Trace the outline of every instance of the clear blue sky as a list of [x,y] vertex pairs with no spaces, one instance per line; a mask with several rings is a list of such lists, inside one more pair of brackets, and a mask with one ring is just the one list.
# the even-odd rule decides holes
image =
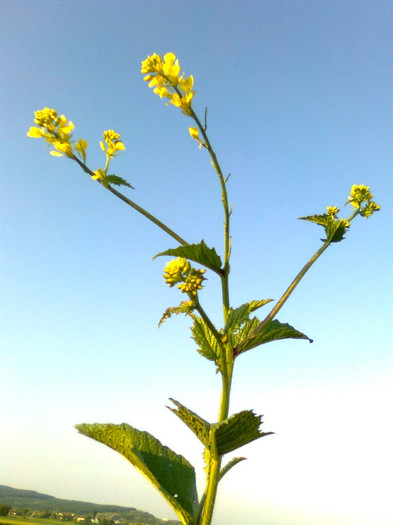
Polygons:
[[[233,470],[221,484],[215,524],[248,525],[388,525],[391,519],[387,478],[391,470],[391,393],[392,309],[391,2],[381,0],[195,1],[1,1],[0,6],[1,62],[1,259],[0,484],[32,489],[60,497],[134,506],[164,517],[174,516],[164,500],[118,454],[76,433],[72,425],[81,422],[126,422],[151,433],[200,468],[202,464],[199,443],[164,406],[172,396],[211,421],[216,417],[220,382],[211,363],[199,357],[190,338],[187,319],[175,319],[156,329],[165,307],[178,304],[180,296],[162,280],[164,260],[151,261],[154,254],[176,244],[85,175],[70,160],[50,157],[42,142],[25,137],[36,109],[53,106],[76,124],[75,137],[89,140],[88,163],[94,170],[103,164],[103,155],[98,146],[103,129],[120,131],[127,149],[113,163],[113,169],[136,187],[128,194],[191,242],[205,241],[222,252],[222,218],[218,183],[206,156],[188,136],[189,120],[173,107],[167,107],[143,82],[139,64],[148,54],[174,51],[187,75],[194,74],[196,92],[194,106],[200,116],[208,105],[208,132],[225,171],[231,174],[228,188],[233,207],[232,305],[267,297],[278,299],[292,278],[320,245],[321,229],[296,218],[325,211],[325,205],[343,205],[352,184],[369,184],[382,210],[368,220],[356,220],[345,241],[334,246],[315,265],[279,315],[279,321],[288,322],[314,339],[314,343],[290,341],[260,347],[239,358],[233,388],[232,412],[250,408],[264,415],[264,430],[277,433],[238,451],[250,459]],[[219,288],[212,274],[200,299],[216,322],[220,322]]]

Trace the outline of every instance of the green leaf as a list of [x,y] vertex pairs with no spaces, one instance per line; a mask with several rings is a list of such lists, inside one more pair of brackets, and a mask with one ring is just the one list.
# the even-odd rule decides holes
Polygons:
[[299,220],[303,220],[315,223],[319,225],[321,225],[325,227],[327,223],[328,216],[327,214],[323,214],[317,215],[316,213],[316,215],[301,217],[299,217]]
[[219,481],[221,481],[221,480],[226,473],[234,466],[240,462],[245,460],[248,458],[242,457],[236,457],[231,460],[220,470],[219,477]]
[[194,469],[186,459],[164,446],[150,434],[136,429],[125,423],[119,425],[94,423],[96,424],[80,424],[75,426],[80,433],[104,444],[123,455],[129,462],[141,472],[164,497],[176,512],[184,525],[194,525],[198,502]]
[[224,332],[226,334],[230,332],[234,332],[239,329],[241,325],[245,323],[249,319],[249,315],[250,311],[249,303],[246,303],[241,306],[233,310],[231,308],[225,325]]
[[[327,236],[327,240],[331,242],[339,242],[344,239],[344,235],[349,228],[348,221],[341,219],[329,222],[325,228],[325,232]],[[324,241],[326,239],[321,239]]]
[[158,326],[160,327],[166,320],[172,316],[172,314],[177,314],[175,315],[181,314],[190,315],[193,311],[195,308],[195,304],[191,301],[182,301],[179,306],[175,307],[170,307],[166,309],[162,317],[159,322]]
[[273,299],[266,299],[262,300],[254,300],[249,303],[250,307],[249,309],[250,313],[251,313],[268,303],[273,301]]
[[220,355],[220,345],[215,336],[206,323],[203,319],[193,314],[190,314],[194,322],[191,328],[193,340],[197,343],[198,347],[198,352],[204,357],[210,360],[217,362]]
[[105,179],[109,184],[113,184],[119,186],[126,186],[131,188],[134,189],[132,185],[130,184],[124,179],[118,176],[114,175],[107,175],[105,178]]
[[212,270],[221,275],[220,272],[222,266],[222,262],[220,256],[216,252],[214,248],[209,248],[205,243],[203,239],[200,243],[181,246],[161,252],[154,256],[154,259],[160,256],[170,255],[171,256],[182,257],[200,264]]
[[235,352],[239,354],[256,347],[276,340],[287,339],[306,339],[311,343],[314,341],[304,334],[298,331],[290,325],[281,323],[277,320],[272,320],[259,332],[254,335],[251,334],[257,329],[261,322],[260,320],[254,317],[237,333],[235,335],[233,342],[235,348]]
[[192,431],[206,448],[209,444],[209,440],[210,424],[202,418],[174,399],[170,398],[170,399],[177,407],[177,409],[167,407],[180,418]]
[[268,299],[266,300],[256,300],[246,303],[235,309],[231,309],[228,316],[224,331],[225,335],[229,332],[234,332],[238,330],[242,324],[249,320],[249,314],[264,305],[272,301],[272,299]]
[[346,220],[337,218],[335,215],[327,214],[322,214],[320,215],[315,215],[303,217],[298,218],[301,220],[304,220],[315,223],[324,227],[327,239],[322,239],[323,242],[329,241],[332,242],[339,242],[344,239],[344,235],[349,228],[349,224]]
[[222,455],[233,451],[255,440],[270,434],[272,434],[272,432],[265,433],[260,431],[261,420],[262,416],[256,416],[252,410],[247,410],[233,415],[229,418],[221,422],[211,425],[212,429],[215,430],[215,436],[217,451],[219,455]]

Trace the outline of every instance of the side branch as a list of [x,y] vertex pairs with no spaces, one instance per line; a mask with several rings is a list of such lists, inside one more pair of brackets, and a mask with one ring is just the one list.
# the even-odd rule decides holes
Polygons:
[[[99,181],[97,181],[109,191],[116,196],[121,200],[141,214],[155,224],[178,242],[182,245],[188,245],[189,243],[182,238],[167,226],[158,219],[151,214],[146,210],[108,184],[104,184]],[[73,156],[73,160],[75,160],[85,173],[89,174],[90,176],[94,176],[93,172],[75,156]]]

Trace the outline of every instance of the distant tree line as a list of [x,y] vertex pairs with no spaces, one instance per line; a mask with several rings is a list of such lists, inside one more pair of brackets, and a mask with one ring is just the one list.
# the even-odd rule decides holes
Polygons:
[[[179,521],[165,520],[160,520],[148,515],[146,521],[130,521],[131,517],[122,516],[119,514],[112,514],[112,518],[101,516],[96,510],[90,514],[79,514],[45,510],[34,510],[24,507],[14,507],[10,505],[0,504],[0,516],[11,516],[27,518],[44,519],[55,519],[61,521],[79,523],[79,525],[156,525],[165,523],[165,525],[180,525]],[[0,525],[2,524],[0,519]]]
[[[94,512],[93,514],[81,517],[70,513],[61,513],[53,511],[39,511],[26,508],[16,508],[9,505],[0,504],[0,516],[9,516],[7,515],[22,517],[26,518],[27,517],[39,519],[56,519],[62,521],[81,521],[83,525],[95,523],[99,523],[99,525],[115,525],[119,523],[119,521],[114,521],[111,519],[106,518],[96,519],[97,512]],[[128,522],[123,519],[120,523],[123,525],[149,525],[149,523],[143,522]]]
[[[71,513],[64,513],[53,511],[44,510],[42,511],[33,510],[28,508],[19,508],[8,505],[0,504],[0,516],[5,516],[9,515],[23,517],[30,517],[40,519],[57,519],[61,521],[71,521],[76,520],[83,521],[83,524],[91,524],[93,521],[98,522],[102,525],[115,525],[114,521],[110,519],[104,518],[100,520],[95,520],[97,512],[81,517]],[[136,525],[134,522],[132,525]]]

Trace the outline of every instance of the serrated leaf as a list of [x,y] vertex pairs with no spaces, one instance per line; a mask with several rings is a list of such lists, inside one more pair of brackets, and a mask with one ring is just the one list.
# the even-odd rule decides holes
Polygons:
[[273,301],[273,299],[265,299],[263,300],[254,300],[249,303],[250,307],[249,309],[250,313],[254,312],[255,311],[266,304]]
[[245,323],[249,318],[249,314],[259,308],[268,303],[272,301],[272,299],[265,300],[256,300],[246,303],[235,309],[231,309],[228,316],[224,331],[224,333],[233,332],[239,329],[241,325]]
[[[330,221],[325,228],[325,232],[328,240],[331,242],[339,242],[343,240],[345,234],[349,227],[348,222],[342,219],[334,221]],[[324,241],[326,239],[321,239]]]
[[303,220],[315,223],[319,225],[325,226],[327,223],[328,215],[326,214],[319,214],[321,215],[314,214],[316,215],[301,217],[299,217],[299,220]]
[[175,307],[170,307],[166,309],[162,317],[159,322],[158,327],[159,327],[169,318],[174,314],[179,315],[177,314],[182,314],[189,315],[192,313],[195,308],[194,302],[190,301],[182,301],[179,306]]
[[245,343],[247,339],[259,325],[261,321],[256,317],[247,320],[237,332],[233,333],[230,337],[230,342],[233,348],[239,353],[239,349],[241,345]]
[[215,424],[211,426],[215,431],[215,440],[218,454],[222,455],[233,451],[255,440],[270,434],[272,434],[272,432],[265,433],[260,431],[260,428],[262,416],[256,416],[252,410],[247,410],[233,415],[224,421]]
[[109,184],[113,184],[119,186],[126,186],[131,188],[134,189],[133,186],[124,179],[118,176],[114,175],[107,175],[105,178],[105,179]]
[[171,398],[170,399],[177,407],[177,409],[167,407],[182,420],[192,431],[195,434],[205,447],[207,447],[209,443],[210,424],[202,418],[179,402]]
[[140,431],[124,423],[119,425],[109,424],[80,424],[75,426],[80,433],[104,444],[123,455],[129,462],[141,472],[164,497],[176,512],[184,525],[194,525],[198,502],[194,469],[184,457],[175,453],[167,447],[163,446],[155,437],[146,432]]
[[220,355],[220,346],[216,338],[208,326],[203,319],[193,314],[190,314],[194,322],[191,328],[193,340],[197,343],[198,347],[198,352],[207,359],[218,362],[217,361]]
[[221,480],[226,473],[233,467],[240,462],[245,460],[248,458],[242,457],[236,457],[231,460],[220,470],[219,477],[219,481],[221,481]]
[[319,215],[315,215],[303,217],[298,218],[301,220],[304,220],[315,223],[324,227],[327,239],[322,239],[323,242],[329,241],[332,242],[339,242],[344,239],[344,235],[349,227],[349,223],[345,219],[340,219],[330,214],[323,214]]
[[167,255],[186,258],[187,259],[198,263],[220,274],[222,264],[220,256],[217,253],[214,248],[209,248],[205,243],[203,239],[200,243],[196,244],[183,245],[173,249],[169,249],[154,256],[154,258]]
[[305,339],[312,343],[312,339],[297,330],[290,325],[281,323],[277,320],[272,320],[259,332],[254,335],[252,335],[261,323],[261,321],[255,317],[250,322],[245,324],[244,328],[235,335],[234,344],[236,353],[239,354],[256,347],[276,340],[287,339]]
[[239,329],[241,325],[245,323],[249,318],[250,309],[249,308],[249,303],[246,303],[235,309],[230,311],[225,325],[224,332],[226,334],[230,332],[234,332]]

